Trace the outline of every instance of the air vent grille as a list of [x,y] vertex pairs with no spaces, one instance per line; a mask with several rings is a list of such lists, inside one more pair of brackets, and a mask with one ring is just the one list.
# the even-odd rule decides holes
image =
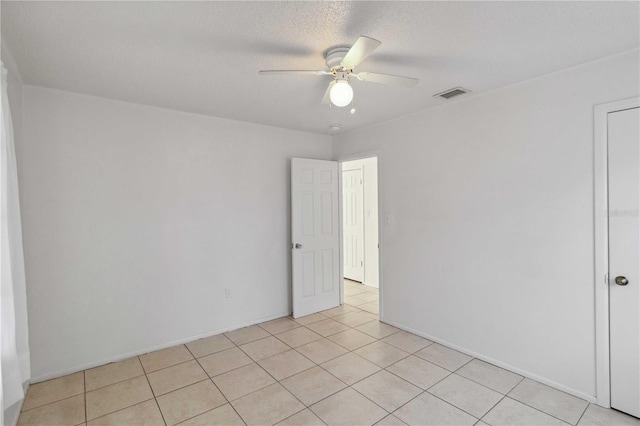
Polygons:
[[460,87],[455,87],[455,88],[447,90],[437,94],[433,96],[442,98],[447,99],[453,98],[453,97],[465,94],[470,92],[470,90]]

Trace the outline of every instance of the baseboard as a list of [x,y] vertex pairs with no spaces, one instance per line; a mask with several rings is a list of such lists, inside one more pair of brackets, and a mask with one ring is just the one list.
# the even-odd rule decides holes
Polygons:
[[30,383],[32,384],[56,378],[75,373],[125,359],[155,351],[186,343],[203,338],[212,336],[245,327],[257,324],[290,315],[292,314],[290,312],[254,320],[246,323],[242,323],[186,338],[173,341],[135,351],[129,352],[97,361],[88,363],[75,367],[56,371],[31,378]]
[[[15,403],[4,411],[4,426],[13,426],[17,425],[24,401],[24,397],[21,400]],[[25,389],[25,395],[28,388],[28,382]]]
[[596,397],[568,387],[548,379],[527,371],[492,358],[483,355],[430,335],[418,331],[399,323],[381,318],[381,321],[390,325],[419,336],[446,346],[473,357],[497,366],[518,374],[522,376],[536,381],[577,397],[592,403],[596,403]]

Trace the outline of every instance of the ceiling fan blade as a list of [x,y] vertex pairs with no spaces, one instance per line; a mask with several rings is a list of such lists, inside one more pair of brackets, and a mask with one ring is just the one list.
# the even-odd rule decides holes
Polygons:
[[357,74],[352,74],[359,80],[367,82],[371,82],[394,86],[398,86],[410,88],[415,86],[419,80],[414,78],[408,77],[385,74],[368,72],[361,72]]
[[330,91],[334,84],[335,86],[336,82],[335,80],[330,82],[325,93],[321,102],[321,104],[329,104],[330,102]]
[[381,42],[372,38],[365,36],[360,36],[353,46],[350,49],[342,60],[341,65],[346,69],[353,69],[358,65],[377,48],[380,46]]
[[332,75],[332,73],[328,71],[322,70],[260,70],[258,74],[267,75],[290,74],[296,74],[317,75]]

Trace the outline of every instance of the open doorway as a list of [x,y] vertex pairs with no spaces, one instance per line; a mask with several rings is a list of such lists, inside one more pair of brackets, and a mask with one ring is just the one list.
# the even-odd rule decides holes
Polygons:
[[343,259],[344,303],[375,315],[379,317],[379,247],[378,204],[378,166],[376,157],[341,162],[340,170],[342,177]]

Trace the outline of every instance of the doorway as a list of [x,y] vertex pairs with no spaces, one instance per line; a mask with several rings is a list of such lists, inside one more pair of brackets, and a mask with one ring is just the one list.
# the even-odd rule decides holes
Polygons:
[[610,407],[640,418],[640,303],[640,110],[640,98],[626,100],[597,106],[595,110],[595,160],[594,165],[595,181],[595,213],[596,305],[596,341],[597,403],[602,406]]
[[343,273],[344,303],[377,316],[380,312],[379,289],[380,285],[379,262],[378,188],[378,157],[367,157],[341,162],[340,166],[342,189],[342,215]]

